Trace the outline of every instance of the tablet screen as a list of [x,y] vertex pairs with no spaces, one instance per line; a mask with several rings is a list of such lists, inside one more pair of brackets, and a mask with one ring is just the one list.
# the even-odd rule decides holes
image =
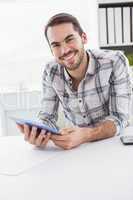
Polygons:
[[23,119],[21,118],[9,117],[18,124],[22,125],[26,124],[30,126],[30,127],[34,126],[41,130],[42,129],[50,132],[54,134],[60,134],[59,131],[60,130],[55,128],[49,127],[49,126],[39,122],[33,120],[27,119]]

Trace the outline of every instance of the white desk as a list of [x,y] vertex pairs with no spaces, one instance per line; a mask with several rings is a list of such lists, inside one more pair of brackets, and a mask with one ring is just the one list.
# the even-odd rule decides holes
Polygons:
[[[123,146],[118,137],[108,139],[92,143],[85,144],[75,149],[67,151],[61,150],[54,148],[50,147],[46,150],[41,151],[34,148],[35,154],[35,160],[39,163],[16,175],[10,176],[4,175],[0,175],[0,200],[133,200],[133,146]],[[25,143],[22,137],[16,136],[7,137],[9,147],[13,137],[14,139],[14,147],[12,144],[12,148],[16,148],[17,142],[21,143],[21,147],[28,148]],[[37,158],[37,153],[40,158],[40,153],[45,155],[49,150],[52,156],[49,159],[39,162]],[[3,149],[3,152],[6,151],[11,159],[10,150],[6,145]],[[5,141],[5,139],[1,137],[0,142]],[[12,156],[12,162],[15,162],[13,155]]]

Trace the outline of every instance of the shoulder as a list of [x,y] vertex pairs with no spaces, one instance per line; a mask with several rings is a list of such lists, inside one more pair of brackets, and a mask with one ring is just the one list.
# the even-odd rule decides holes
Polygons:
[[49,74],[54,73],[58,70],[59,70],[60,65],[54,60],[51,60],[45,64],[43,68],[43,71],[48,73]]
[[103,70],[105,71],[110,70],[111,73],[112,69],[114,71],[122,70],[124,69],[128,70],[129,67],[128,60],[122,51],[112,50],[99,49],[97,50],[89,50],[92,56],[95,61],[96,67],[98,70],[99,72],[99,69],[103,71]]
[[54,60],[54,59],[50,61],[45,64],[43,68],[43,77],[46,76],[44,77],[49,77],[51,80],[54,79],[55,76],[60,76],[62,73],[62,68],[60,64],[58,63]]
[[98,49],[94,49],[89,51],[91,52],[91,53],[94,58],[95,59],[101,63],[104,62],[102,63],[106,62],[110,62],[117,63],[115,62],[120,61],[126,63],[127,61],[127,59],[122,51],[114,50]]

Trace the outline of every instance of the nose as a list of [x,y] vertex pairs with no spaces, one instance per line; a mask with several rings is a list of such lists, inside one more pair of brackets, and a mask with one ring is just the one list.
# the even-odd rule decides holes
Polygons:
[[62,57],[63,55],[68,53],[70,50],[70,49],[69,45],[64,42],[61,44],[61,53]]

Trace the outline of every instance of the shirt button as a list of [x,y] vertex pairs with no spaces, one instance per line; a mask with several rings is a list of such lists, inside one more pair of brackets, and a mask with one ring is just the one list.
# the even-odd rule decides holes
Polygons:
[[83,101],[80,99],[79,102],[80,103]]
[[84,118],[86,118],[85,114],[83,117]]

